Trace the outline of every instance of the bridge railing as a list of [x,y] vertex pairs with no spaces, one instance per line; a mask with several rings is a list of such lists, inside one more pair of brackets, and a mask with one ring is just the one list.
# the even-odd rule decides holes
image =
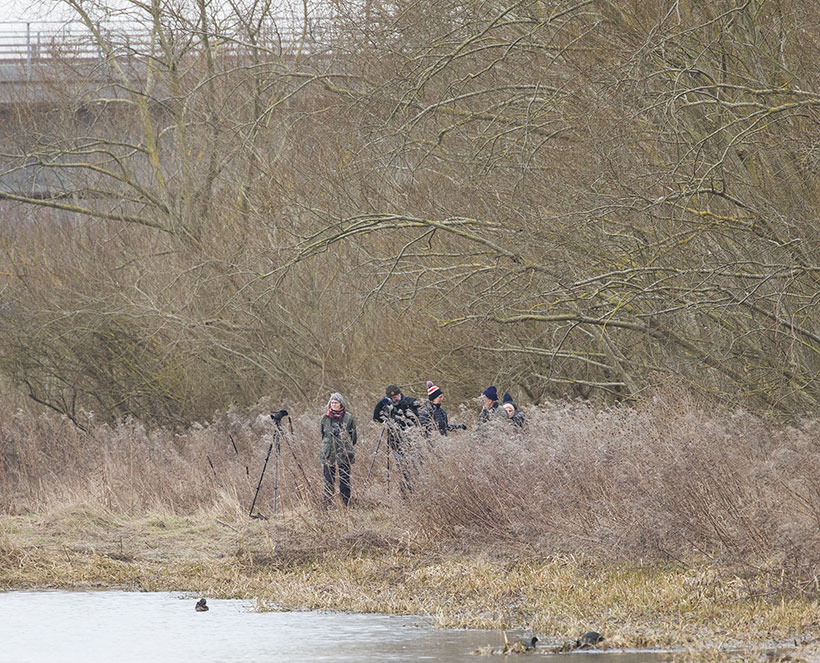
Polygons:
[[[103,58],[103,51],[97,40],[87,26],[79,22],[51,21],[23,22],[24,21],[0,22],[0,63],[25,64],[29,71],[35,63],[49,60],[70,58],[91,60]],[[277,50],[287,49],[299,44],[309,51],[328,47],[327,39],[332,32],[333,19],[329,16],[312,16],[306,34],[303,22],[292,17],[272,18],[262,36],[261,46]],[[147,53],[154,39],[149,29],[135,22],[107,22],[99,27],[100,31],[117,52],[128,55],[142,55]],[[218,44],[222,52],[247,50],[248,40],[240,34],[211,35],[212,44]]]
[[83,58],[99,58],[102,54],[98,44],[94,40],[90,31],[80,23],[38,21],[40,22],[0,22],[0,61],[28,62],[68,55]]

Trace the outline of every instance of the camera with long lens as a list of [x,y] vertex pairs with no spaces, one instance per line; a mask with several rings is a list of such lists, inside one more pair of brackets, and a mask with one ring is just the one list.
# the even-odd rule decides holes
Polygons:
[[271,419],[275,422],[279,423],[285,416],[288,416],[288,412],[284,409],[280,409],[279,411],[271,413]]

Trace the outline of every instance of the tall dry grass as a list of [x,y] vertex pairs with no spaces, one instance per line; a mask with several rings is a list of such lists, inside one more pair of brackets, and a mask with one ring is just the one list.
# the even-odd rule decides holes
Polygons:
[[685,559],[694,553],[728,561],[764,565],[812,580],[820,560],[820,505],[817,421],[776,428],[745,412],[707,411],[675,393],[634,408],[598,408],[570,403],[556,403],[529,411],[529,429],[525,435],[512,435],[502,429],[482,440],[464,435],[438,447],[425,467],[429,480],[418,494],[414,508],[420,525],[441,535],[463,534],[528,542],[535,547],[590,551],[598,556],[619,559],[639,557]]
[[[606,560],[686,560],[706,558],[776,580],[780,590],[815,592],[820,560],[820,422],[811,419],[789,426],[775,426],[751,414],[707,408],[672,390],[634,407],[596,407],[573,402],[558,402],[527,410],[528,428],[521,434],[506,426],[475,428],[472,410],[450,415],[471,425],[468,431],[428,441],[416,436],[418,477],[410,500],[398,492],[395,459],[388,485],[386,446],[380,450],[367,488],[364,483],[380,430],[368,418],[370,403],[365,399],[353,400],[361,431],[352,493],[359,509],[385,507],[384,527],[410,524],[421,542],[469,547],[497,546],[527,547],[536,553],[582,553]],[[227,507],[242,515],[250,506],[271,439],[270,404],[263,401],[249,411],[230,410],[207,425],[194,425],[181,434],[147,427],[135,421],[96,425],[89,413],[90,435],[57,416],[31,417],[21,410],[0,414],[0,493],[5,514],[44,512],[68,505],[133,515],[159,510],[180,514]],[[327,516],[317,504],[321,483],[317,408],[293,417],[293,434],[287,434],[279,455],[278,505],[283,511],[305,513],[319,526]],[[259,511],[270,516],[273,504],[275,454],[269,461],[257,504]]]

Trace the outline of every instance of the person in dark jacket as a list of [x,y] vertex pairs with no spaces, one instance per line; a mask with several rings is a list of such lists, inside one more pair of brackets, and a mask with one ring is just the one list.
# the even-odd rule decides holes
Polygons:
[[497,389],[493,384],[484,390],[481,395],[482,409],[477,420],[479,424],[506,419],[506,414],[504,410],[500,408],[498,401]]
[[335,477],[338,470],[339,482],[339,490],[344,504],[348,506],[351,496],[350,471],[355,459],[354,447],[357,441],[357,432],[354,416],[346,408],[345,400],[340,393],[335,392],[330,395],[325,415],[321,418],[320,427],[322,438],[320,458],[322,464],[325,484],[323,499],[326,506],[330,505],[335,493]]
[[463,430],[467,427],[462,424],[449,424],[447,413],[442,406],[443,394],[440,388],[434,385],[432,381],[427,381],[428,399],[423,403],[419,409],[419,421],[422,429],[428,437],[433,430],[437,429],[441,435],[447,436],[450,431],[459,429]]
[[[386,396],[379,400],[374,409],[373,418],[375,422],[383,423],[389,419],[394,423],[399,430],[404,430],[411,426],[418,424],[418,412],[421,402],[411,397],[404,396],[397,385],[391,384],[386,389]],[[400,444],[400,439],[395,441]]]
[[401,471],[402,479],[399,485],[401,492],[405,496],[412,491],[412,482],[413,466],[412,453],[406,433],[408,429],[419,424],[419,413],[420,401],[411,397],[404,396],[396,384],[387,385],[385,397],[379,400],[374,409],[373,420],[383,424],[386,428],[388,446]]
[[522,410],[518,409],[509,393],[504,393],[502,400],[502,407],[506,414],[510,422],[519,428],[524,428],[525,424],[525,415]]

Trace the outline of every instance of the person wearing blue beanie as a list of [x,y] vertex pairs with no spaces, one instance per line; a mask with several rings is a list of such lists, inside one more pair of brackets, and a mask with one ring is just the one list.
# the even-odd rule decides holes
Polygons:
[[482,424],[494,419],[505,419],[506,415],[505,411],[499,407],[497,389],[495,385],[490,385],[481,393],[482,409],[478,419],[478,423]]
[[524,428],[525,422],[525,414],[517,407],[509,393],[504,393],[502,400],[502,407],[506,413],[509,421],[519,428]]

